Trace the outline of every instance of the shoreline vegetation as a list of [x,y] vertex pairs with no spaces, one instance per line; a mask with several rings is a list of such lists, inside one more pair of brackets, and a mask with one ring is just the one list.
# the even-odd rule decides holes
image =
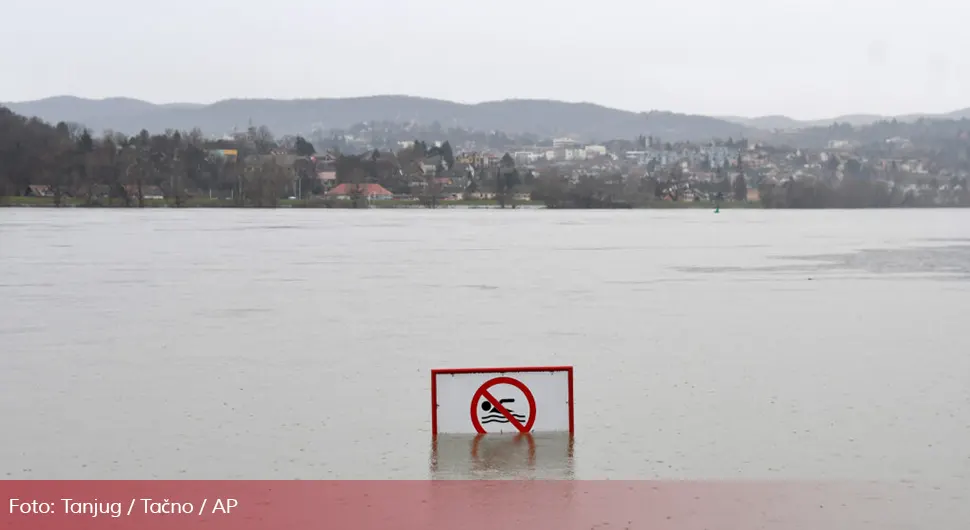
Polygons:
[[[265,206],[261,208],[336,209],[370,208],[375,209],[426,209],[429,207],[416,200],[376,200],[361,204],[348,199],[314,200],[282,199],[274,206]],[[0,197],[0,207],[51,208],[76,208],[99,209],[133,208],[122,201],[102,201],[88,203],[81,199],[65,197],[61,199],[61,205],[56,205],[53,197],[32,197],[14,196],[12,197]],[[633,209],[637,210],[656,209],[762,209],[759,202],[727,202],[717,203],[708,201],[678,202],[667,201],[630,206],[603,207],[594,209]],[[230,200],[210,199],[189,199],[184,200],[180,205],[164,199],[145,199],[142,208],[222,209],[227,208],[260,208],[252,205],[239,205]],[[497,200],[453,200],[440,202],[435,209],[502,209]],[[516,204],[507,204],[504,209],[581,209],[573,207],[550,207],[540,202],[527,201]]]
[[970,206],[967,178],[958,173],[945,180],[904,174],[904,169],[891,169],[883,175],[848,153],[814,153],[826,164],[811,163],[799,148],[781,157],[805,168],[818,166],[819,174],[803,175],[801,169],[781,178],[764,173],[767,159],[757,154],[778,152],[776,148],[752,146],[747,140],[712,141],[710,145],[662,143],[658,138],[638,136],[635,151],[601,145],[581,146],[569,139],[557,139],[543,156],[514,145],[498,150],[454,150],[447,139],[399,141],[396,148],[345,155],[335,148],[320,153],[302,136],[275,137],[266,127],[249,127],[246,131],[220,137],[207,137],[199,130],[150,134],[146,129],[133,136],[107,131],[97,136],[83,126],[61,122],[55,125],[18,115],[0,105],[0,207],[245,208],[303,208],[698,209],[747,208],[820,209]]

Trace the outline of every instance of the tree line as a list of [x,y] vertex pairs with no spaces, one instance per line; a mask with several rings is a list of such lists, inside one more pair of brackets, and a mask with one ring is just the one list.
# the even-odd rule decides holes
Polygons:
[[970,194],[967,190],[967,178],[952,177],[944,184],[931,177],[921,180],[917,188],[903,187],[900,183],[855,176],[846,176],[840,182],[830,178],[788,179],[779,182],[773,181],[763,182],[759,188],[760,199],[764,208],[883,208],[906,207],[970,207]]
[[[317,152],[313,144],[301,136],[277,138],[265,127],[253,127],[229,139],[207,140],[198,129],[188,132],[170,130],[160,134],[151,134],[144,130],[132,136],[107,131],[97,137],[83,127],[63,122],[52,125],[35,118],[26,118],[0,106],[0,197],[23,195],[34,185],[50,191],[55,205],[63,205],[65,197],[72,197],[86,205],[107,205],[144,206],[150,198],[159,195],[175,206],[183,206],[192,194],[233,200],[230,204],[269,207],[278,205],[281,197],[318,195],[326,191],[318,175]],[[455,155],[449,141],[437,146],[418,139],[410,146],[395,153],[374,151],[358,155],[343,155],[337,152],[331,168],[336,171],[336,184],[350,183],[352,203],[357,207],[363,199],[363,184],[379,184],[397,194],[413,194],[413,166],[437,158],[437,168],[424,182],[420,197],[434,207],[441,198],[443,187],[439,182],[447,170],[455,167]],[[519,175],[508,157],[502,164],[499,202],[508,201]]]
[[[311,144],[299,137],[289,146],[282,146],[265,127],[254,127],[230,140],[207,140],[198,129],[190,132],[170,131],[160,134],[150,134],[144,130],[132,137],[108,131],[98,136],[79,126],[62,122],[52,125],[35,118],[26,118],[0,106],[0,196],[23,195],[34,185],[43,187],[51,193],[55,204],[60,205],[67,196],[78,198],[83,204],[122,203],[129,206],[144,206],[146,199],[157,189],[176,206],[182,206],[189,197],[189,190],[231,198],[237,205],[275,206],[287,189],[303,184],[310,188],[317,182],[314,169],[306,157],[314,152]],[[280,157],[287,154],[296,155],[292,165]]]

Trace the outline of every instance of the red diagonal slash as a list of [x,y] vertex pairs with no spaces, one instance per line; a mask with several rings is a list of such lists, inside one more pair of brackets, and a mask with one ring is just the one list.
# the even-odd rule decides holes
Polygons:
[[[483,434],[488,433],[481,424],[477,412],[480,398],[485,397],[521,434],[530,432],[535,422],[537,412],[535,399],[531,391],[525,384],[518,380],[510,377],[501,376],[492,379],[482,384],[472,397],[470,409],[472,424],[478,433]],[[524,425],[513,417],[511,413],[487,390],[498,384],[508,384],[520,390],[528,403],[529,414],[528,419]]]
[[493,406],[496,409],[506,418],[522,433],[526,433],[527,431],[526,427],[509,412],[487,389],[483,389],[482,394]]

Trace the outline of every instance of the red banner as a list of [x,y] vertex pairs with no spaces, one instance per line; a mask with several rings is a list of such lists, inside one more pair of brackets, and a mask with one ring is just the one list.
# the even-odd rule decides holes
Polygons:
[[915,489],[839,483],[584,481],[437,481],[0,481],[0,529],[33,530],[75,529],[204,530],[310,529],[495,530],[507,528],[560,529],[647,529],[654,530],[735,529],[904,528],[964,529],[967,501],[954,493],[928,488],[936,496],[916,495]]

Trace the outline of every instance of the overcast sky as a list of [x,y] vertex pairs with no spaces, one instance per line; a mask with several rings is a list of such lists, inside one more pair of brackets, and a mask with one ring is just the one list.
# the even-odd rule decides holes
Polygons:
[[468,102],[513,98],[538,98],[593,102],[636,112],[655,109],[698,114],[747,116],[784,114],[804,120],[853,113],[895,114],[948,111],[970,106],[970,59],[965,36],[970,4],[955,0],[688,0],[684,1],[626,0],[290,0],[278,3],[246,0],[172,0],[148,3],[127,0],[29,1],[4,0],[0,50],[0,101],[20,101],[65,94],[94,98],[124,96],[156,102],[209,102],[230,98],[342,97],[381,94],[405,94]]

